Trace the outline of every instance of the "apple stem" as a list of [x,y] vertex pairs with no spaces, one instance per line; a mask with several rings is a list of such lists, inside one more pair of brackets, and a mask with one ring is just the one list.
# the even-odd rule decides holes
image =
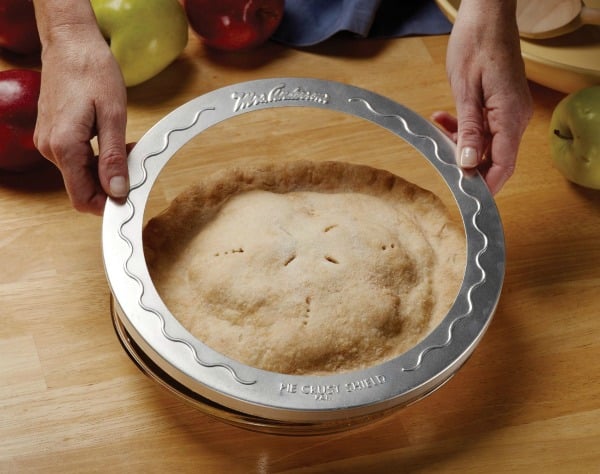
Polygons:
[[568,136],[562,135],[558,129],[554,129],[553,133],[560,138],[568,140],[573,140],[573,138],[572,136]]

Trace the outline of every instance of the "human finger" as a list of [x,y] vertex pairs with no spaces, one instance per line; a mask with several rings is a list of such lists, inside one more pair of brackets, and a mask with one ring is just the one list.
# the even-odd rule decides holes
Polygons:
[[521,136],[521,132],[517,130],[511,131],[511,129],[505,127],[499,129],[492,137],[488,150],[489,158],[489,168],[485,171],[484,176],[486,183],[492,194],[497,194],[506,182],[513,174],[515,170],[518,151]]
[[100,184],[98,178],[98,160],[94,154],[91,144],[87,144],[77,148],[85,149],[84,154],[80,153],[68,153],[60,159],[60,168],[65,186],[73,207],[80,212],[86,212],[98,215],[102,215],[107,196]]
[[467,98],[458,98],[456,103],[457,113],[457,162],[462,168],[471,169],[478,167],[483,157],[486,145],[485,130],[485,118],[483,108],[480,100],[475,99],[471,99]]
[[97,117],[96,126],[99,152],[98,159],[98,175],[100,183],[105,193],[115,199],[122,199],[127,196],[129,189],[129,180],[127,164],[126,136],[126,98],[121,101],[117,100],[104,104],[102,108],[98,108],[96,113]]
[[432,114],[431,118],[435,123],[439,125],[440,129],[455,143],[456,143],[458,136],[457,137],[458,123],[456,117],[449,113],[445,111],[437,111]]

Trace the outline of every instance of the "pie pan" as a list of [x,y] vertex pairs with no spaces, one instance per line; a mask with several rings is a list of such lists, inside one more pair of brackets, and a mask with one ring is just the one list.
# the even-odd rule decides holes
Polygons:
[[[505,258],[503,229],[495,203],[482,178],[476,173],[465,173],[456,165],[454,144],[431,123],[400,104],[373,92],[346,84],[317,79],[297,78],[271,78],[231,85],[200,96],[177,108],[154,125],[139,141],[129,155],[130,193],[125,203],[108,200],[104,213],[102,239],[105,270],[111,293],[111,312],[117,335],[126,351],[142,371],[163,387],[208,414],[241,427],[280,434],[314,434],[344,430],[371,421],[418,400],[438,388],[456,372],[472,353],[488,327],[499,299],[504,276]],[[237,115],[285,106],[290,113],[299,107],[326,109],[355,116],[385,128],[416,149],[439,173],[447,185],[460,212],[467,242],[465,274],[455,301],[439,325],[422,341],[398,357],[366,369],[329,375],[290,375],[266,371],[242,364],[215,351],[191,335],[175,318],[161,299],[150,277],[144,255],[142,237],[144,211],[151,189],[162,169],[181,147],[207,128]]]

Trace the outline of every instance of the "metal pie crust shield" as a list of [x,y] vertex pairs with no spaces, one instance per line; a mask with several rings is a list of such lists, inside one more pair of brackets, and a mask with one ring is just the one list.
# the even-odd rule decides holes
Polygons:
[[[213,91],[188,102],[164,117],[141,138],[129,156],[130,192],[126,203],[108,200],[104,213],[102,234],[105,269],[112,296],[112,314],[118,336],[126,350],[141,369],[167,389],[212,415],[238,425],[272,432],[311,433],[339,430],[369,421],[420,399],[439,387],[455,373],[475,349],[491,320],[501,292],[505,264],[504,235],[496,204],[479,174],[466,174],[455,164],[455,145],[432,124],[404,106],[373,92],[345,84],[322,80],[301,78],[272,78],[236,84]],[[239,363],[213,350],[195,338],[176,320],[159,296],[150,278],[143,251],[142,232],[144,211],[152,186],[169,159],[192,138],[213,125],[238,115],[286,106],[291,114],[295,107],[322,108],[353,115],[385,128],[417,149],[441,175],[452,193],[462,217],[467,243],[466,269],[459,293],[445,318],[423,341],[400,356],[367,369],[325,376],[289,375],[265,371]]]

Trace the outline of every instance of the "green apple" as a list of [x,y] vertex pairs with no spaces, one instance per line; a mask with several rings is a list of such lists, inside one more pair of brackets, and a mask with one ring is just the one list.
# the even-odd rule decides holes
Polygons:
[[555,166],[568,180],[585,187],[596,189],[600,189],[600,85],[588,87],[572,93],[563,98],[553,111],[550,128],[550,137],[551,153]]
[[112,52],[119,64],[127,86],[137,85],[153,77],[162,71],[180,55],[188,42],[188,22],[184,9],[178,0],[91,0],[98,24],[102,33],[109,43]]

